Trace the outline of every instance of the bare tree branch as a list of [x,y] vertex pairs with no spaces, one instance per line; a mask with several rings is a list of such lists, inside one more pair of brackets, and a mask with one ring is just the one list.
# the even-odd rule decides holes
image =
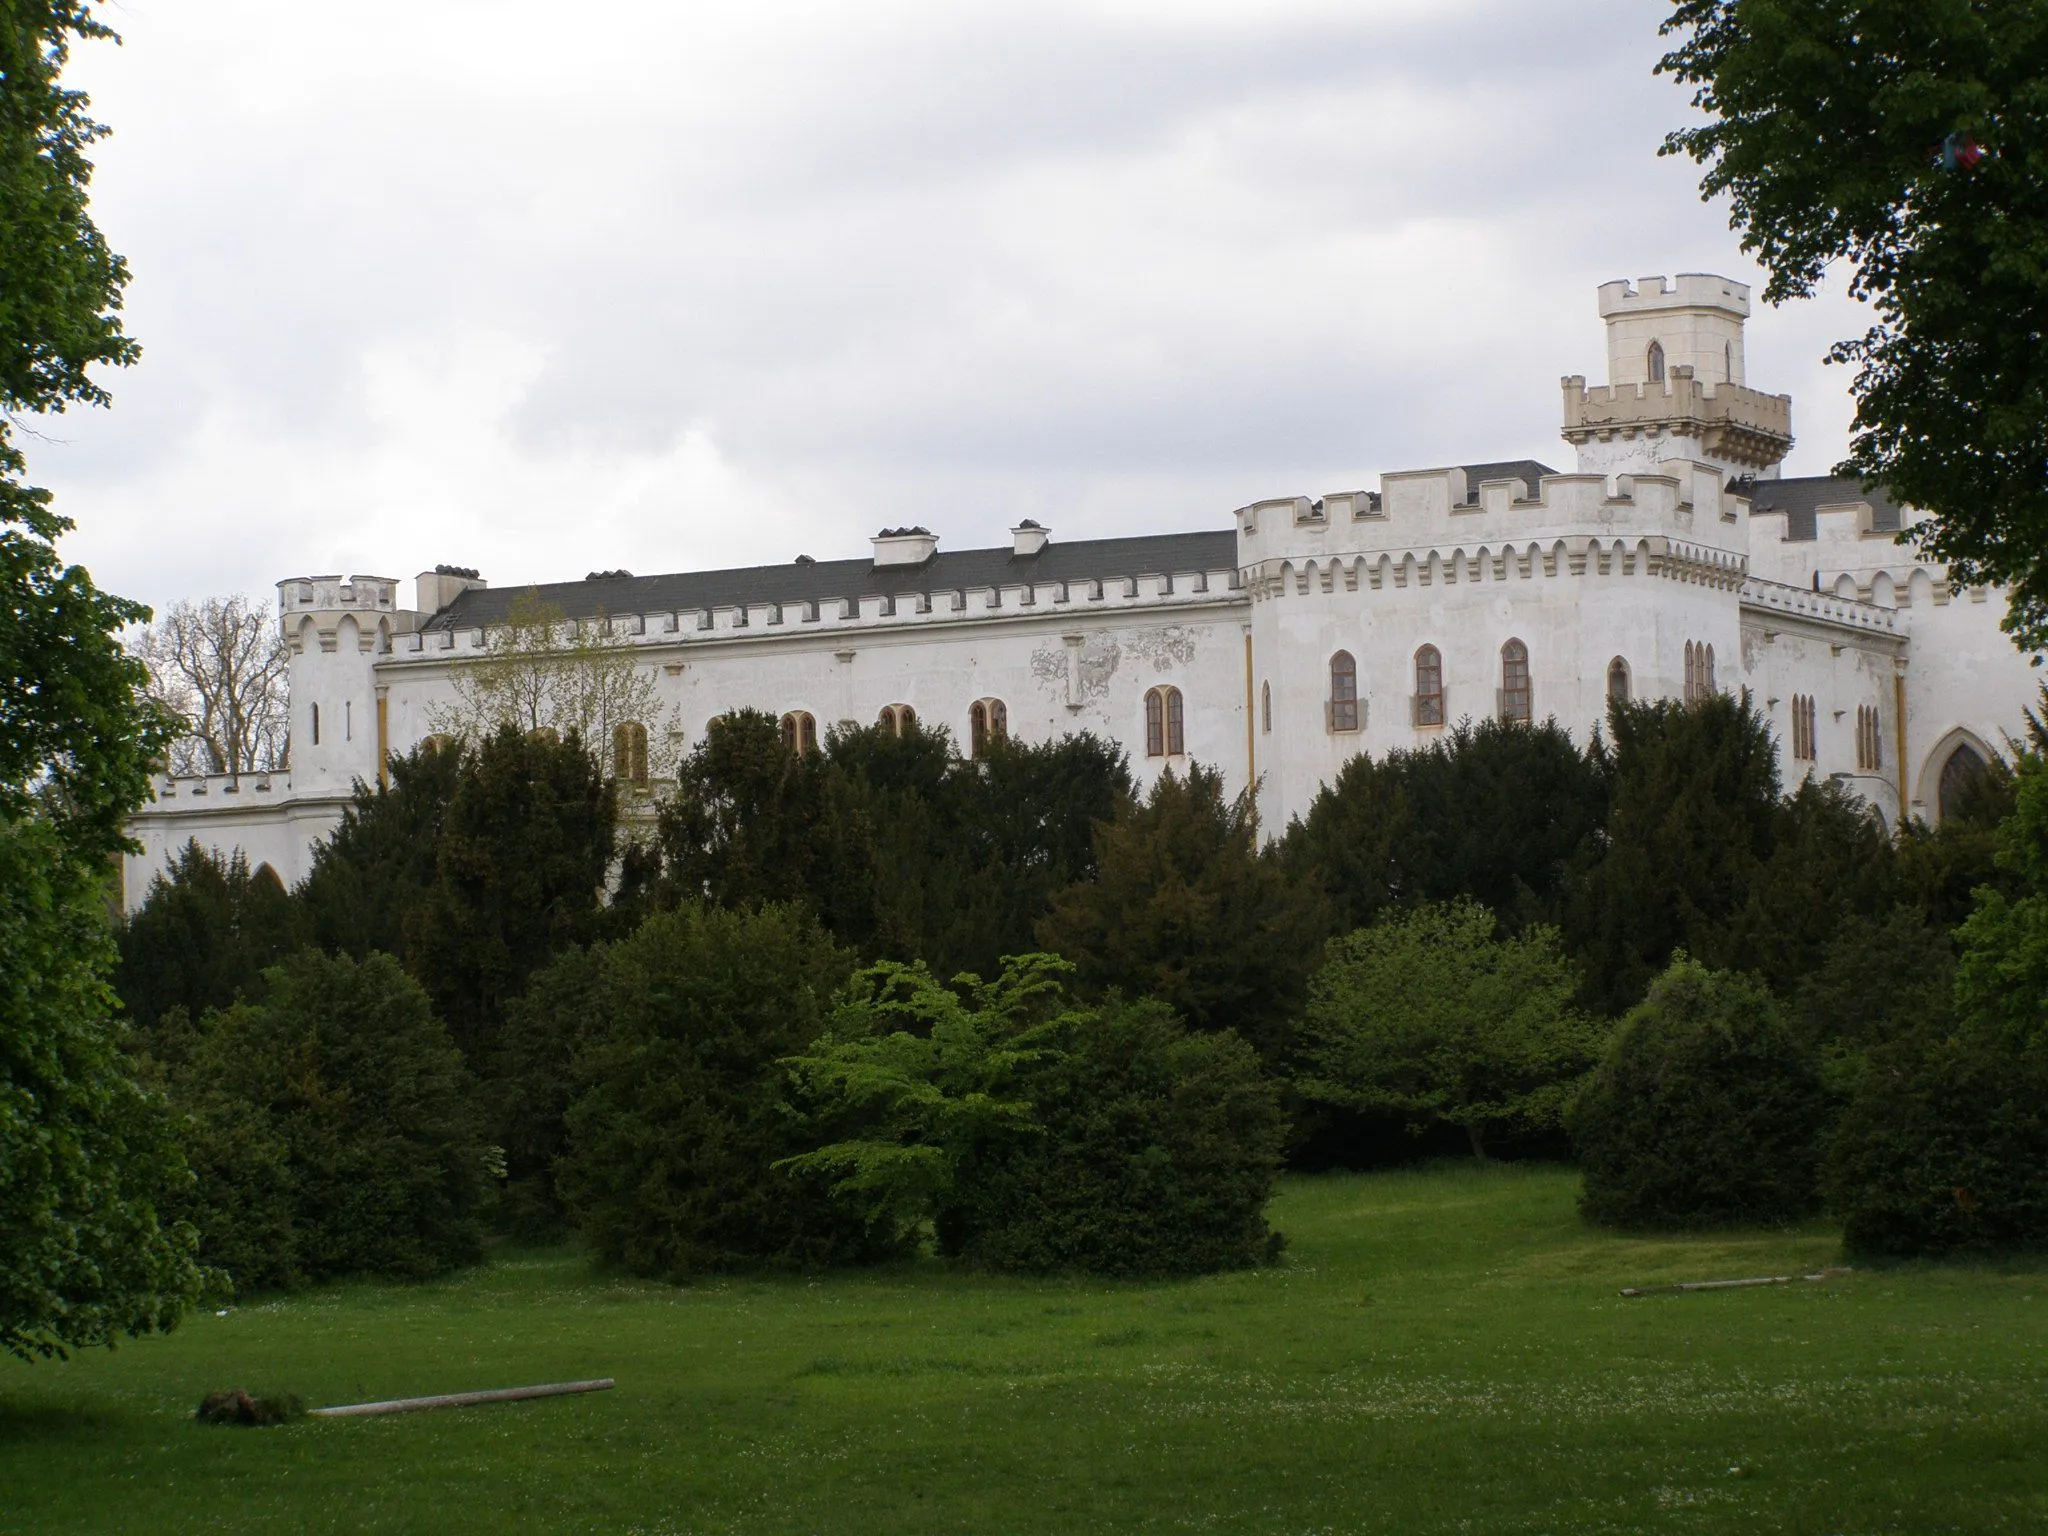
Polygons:
[[157,622],[145,628],[130,647],[149,669],[152,697],[184,719],[187,729],[172,746],[170,768],[178,774],[216,774],[274,771],[288,767],[289,727],[288,654],[267,603],[235,595],[172,604]]

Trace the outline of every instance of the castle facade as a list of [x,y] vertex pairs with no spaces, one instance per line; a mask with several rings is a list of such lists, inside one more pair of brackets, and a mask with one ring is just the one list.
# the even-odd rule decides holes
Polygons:
[[[749,705],[777,715],[798,747],[841,721],[946,725],[970,752],[995,733],[1039,740],[1086,728],[1123,744],[1142,782],[1195,761],[1221,770],[1232,792],[1255,784],[1262,826],[1280,831],[1351,756],[1424,744],[1464,718],[1555,719],[1585,740],[1614,698],[1682,698],[1746,688],[1774,726],[1787,781],[1824,774],[1884,812],[1933,821],[2021,724],[2039,676],[1999,629],[2006,607],[1999,591],[1958,588],[1898,537],[1917,517],[1850,479],[1777,477],[1792,442],[1790,398],[1748,388],[1744,360],[1747,286],[1708,274],[1602,285],[1608,381],[1563,380],[1563,435],[1576,457],[1570,473],[1528,460],[1387,474],[1377,490],[1279,498],[1238,509],[1227,527],[1149,537],[1073,541],[1027,521],[1004,547],[947,552],[925,528],[884,530],[867,558],[636,578],[620,571],[537,588],[543,602],[627,648],[660,699],[649,721],[622,725],[611,742],[629,816],[657,790],[646,764],[689,750],[716,716]],[[464,668],[488,659],[519,593],[446,566],[417,578],[410,607],[389,577],[306,576],[277,584],[293,711],[289,773],[163,778],[130,829],[142,845],[123,871],[130,906],[187,839],[271,866],[288,885],[302,878],[353,791],[436,730]]]

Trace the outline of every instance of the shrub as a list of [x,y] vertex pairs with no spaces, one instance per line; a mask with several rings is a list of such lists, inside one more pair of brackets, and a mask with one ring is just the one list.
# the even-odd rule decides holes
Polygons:
[[1110,1275],[1194,1274],[1243,1267],[1276,1257],[1281,1241],[1265,1220],[1286,1131],[1275,1091],[1251,1048],[1233,1033],[1191,1034],[1160,1003],[1112,1004],[1074,1014],[1048,1033],[1048,1054],[1025,1081],[1038,1134],[994,1147],[971,1162],[937,1228],[944,1250],[991,1269],[1018,1272],[1082,1271]]
[[499,1221],[506,1232],[525,1241],[552,1241],[562,1236],[569,1222],[555,1186],[556,1164],[566,1147],[566,1114],[577,1092],[573,1074],[578,1052],[605,1032],[604,946],[568,948],[530,979],[527,990],[509,1006],[497,1046],[489,1059],[486,1091],[497,1142],[505,1150],[506,1180],[499,1205]]
[[1843,1219],[1845,1245],[1852,1253],[1884,1257],[2048,1247],[2048,1044],[2023,1042],[1982,1026],[1918,1031],[1875,1051],[1827,1151],[1826,1184],[1830,1207]]
[[300,916],[277,875],[267,864],[252,872],[240,849],[223,859],[192,840],[153,878],[142,906],[117,929],[120,958],[114,984],[128,1019],[146,1030],[174,1006],[197,1016],[255,995],[262,972],[299,946]]
[[633,1273],[681,1279],[697,1272],[768,1264],[815,1265],[870,1256],[876,1249],[867,1223],[827,1199],[822,1182],[774,1165],[801,1150],[784,1107],[781,1058],[808,1046],[823,1028],[829,997],[850,970],[850,959],[798,908],[768,904],[750,912],[693,904],[659,915],[604,952],[593,1008],[603,1028],[578,1051],[574,1070],[580,1092],[566,1114],[567,1141],[556,1184],[570,1215],[602,1258]]
[[1444,1122],[1462,1129],[1475,1156],[1484,1156],[1490,1135],[1556,1130],[1572,1091],[1596,1059],[1603,1029],[1578,1016],[1569,1005],[1580,978],[1558,951],[1556,930],[1533,925],[1517,938],[1496,938],[1494,915],[1474,901],[1461,901],[1390,913],[1377,924],[1331,942],[1325,965],[1311,981],[1308,1007],[1300,1027],[1298,1090],[1309,1100],[1361,1112],[1401,1114],[1416,1135]]
[[1897,1255],[2040,1247],[2048,1243],[2048,762],[2022,758],[2012,812],[1999,830],[1998,862],[2014,893],[1986,887],[1977,892],[1976,909],[1959,931],[1953,1028],[1931,1022],[1875,1053],[1829,1150],[1828,1185],[1831,1202],[1844,1218],[1846,1243],[1854,1251]]
[[421,988],[384,954],[358,962],[305,949],[267,973],[266,1000],[203,1019],[185,1064],[170,1071],[176,1098],[193,1119],[187,1146],[199,1177],[191,1213],[202,1234],[201,1255],[247,1290],[356,1273],[420,1279],[478,1258],[492,1152],[482,1140],[473,1081]]
[[1073,1010],[1063,991],[1072,966],[1050,955],[1013,957],[992,984],[964,977],[966,996],[940,985],[921,966],[879,965],[854,978],[834,1011],[831,1032],[793,1065],[800,1107],[820,1144],[795,1164],[834,1177],[834,1196],[900,1236],[931,1226],[945,1252],[995,1269],[1130,1274],[1193,1273],[1240,1266],[1270,1257],[1279,1245],[1264,1219],[1285,1133],[1275,1091],[1248,1045],[1231,1033],[1190,1034],[1157,1002]]
[[1770,993],[1754,978],[1709,970],[1682,955],[1652,984],[1648,996],[1628,1015],[1569,1116],[1570,1133],[1584,1169],[1583,1214],[1601,1224],[1656,1228],[1785,1221],[1809,1212],[1816,1205],[1820,1138],[1828,1105],[1813,1056],[1788,1027]]

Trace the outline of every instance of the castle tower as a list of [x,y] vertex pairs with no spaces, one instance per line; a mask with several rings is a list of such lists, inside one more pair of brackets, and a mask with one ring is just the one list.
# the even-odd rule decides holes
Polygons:
[[1789,396],[1767,394],[1747,388],[1743,328],[1750,306],[1748,285],[1710,274],[1680,274],[1676,279],[1644,278],[1636,285],[1620,279],[1599,286],[1599,308],[1607,331],[1608,379],[1606,386],[1588,388],[1582,375],[1564,378],[1564,438],[1575,447],[1581,473],[1653,473],[1661,463],[1680,459],[1711,464],[1728,475],[1772,478],[1792,444]]
[[280,626],[288,649],[291,708],[290,773],[295,794],[348,794],[355,780],[378,784],[388,743],[388,729],[382,692],[374,675],[378,660],[391,652],[393,635],[412,629],[416,615],[397,608],[397,581],[382,577],[329,575],[286,579],[278,583]]

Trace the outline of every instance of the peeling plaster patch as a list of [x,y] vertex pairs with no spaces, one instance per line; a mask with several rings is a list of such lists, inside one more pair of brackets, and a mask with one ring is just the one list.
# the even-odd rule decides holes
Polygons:
[[1171,671],[1175,665],[1187,666],[1193,663],[1196,650],[1196,638],[1192,631],[1182,626],[1165,626],[1128,631],[1128,645],[1135,658],[1149,663],[1161,671]]
[[1048,697],[1057,700],[1064,699],[1067,685],[1067,647],[1062,643],[1041,646],[1031,654],[1030,668],[1034,681]]

